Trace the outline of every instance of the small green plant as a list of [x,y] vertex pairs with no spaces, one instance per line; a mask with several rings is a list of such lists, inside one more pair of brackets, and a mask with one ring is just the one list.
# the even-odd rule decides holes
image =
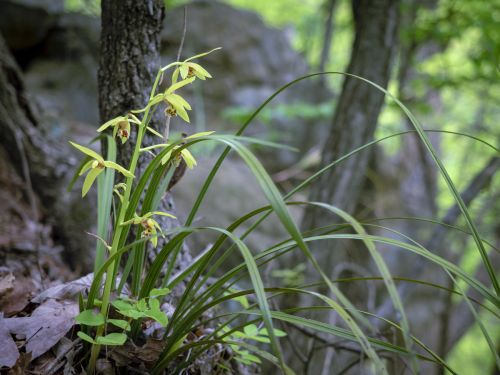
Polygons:
[[[247,350],[238,345],[238,342],[247,341],[255,341],[263,343],[270,343],[269,335],[266,328],[258,328],[254,323],[244,326],[243,331],[234,330],[233,331],[229,325],[223,327],[222,331],[229,334],[225,336],[224,341],[228,343],[234,354],[234,359],[246,365],[254,363],[260,364],[261,362],[260,358],[252,354]],[[285,332],[278,329],[274,329],[274,335],[277,337],[282,337],[287,336]]]
[[[103,135],[107,139],[107,154],[105,158],[89,148],[74,143],[70,143],[86,156],[76,173],[80,176],[86,173],[81,195],[85,196],[96,181],[98,186],[98,229],[94,278],[85,300],[80,298],[81,311],[76,320],[82,326],[78,336],[91,345],[87,374],[93,374],[102,346],[121,345],[138,337],[143,320],[155,321],[164,328],[163,350],[150,373],[161,374],[167,369],[179,374],[210,348],[221,343],[233,351],[234,359],[246,365],[260,363],[262,358],[278,366],[286,375],[294,372],[285,364],[279,339],[286,334],[275,328],[272,321],[296,326],[356,343],[377,374],[388,374],[384,352],[406,359],[413,372],[418,373],[421,361],[434,362],[455,375],[457,373],[430,348],[413,336],[394,279],[376,247],[379,242],[423,257],[448,273],[456,288],[449,293],[455,293],[467,303],[499,365],[500,361],[492,340],[475,311],[478,306],[496,316],[500,305],[498,281],[486,251],[486,242],[481,239],[467,209],[420,124],[400,101],[393,99],[414,124],[415,131],[430,152],[462,211],[495,290],[492,290],[466,272],[462,268],[438,256],[404,234],[373,224],[363,225],[346,212],[322,202],[292,202],[290,198],[309,185],[324,172],[357,153],[391,137],[401,136],[409,131],[393,134],[359,147],[314,174],[283,196],[246,143],[252,143],[269,147],[284,147],[264,140],[250,139],[241,134],[270,101],[290,86],[318,74],[302,77],[280,88],[247,119],[235,136],[205,132],[170,140],[168,126],[163,133],[150,127],[151,114],[165,104],[165,117],[177,116],[188,122],[191,106],[181,94],[184,87],[212,76],[200,65],[192,61],[213,51],[203,53],[181,62],[174,62],[159,70],[151,91],[149,101],[143,109],[133,110],[103,124],[98,132],[112,130],[112,135]],[[346,279],[332,280],[316,260],[307,244],[313,241],[351,240],[364,244],[379,275],[356,279],[381,280],[397,314],[398,321],[356,308],[337,286]],[[234,151],[249,167],[270,204],[242,215],[226,227],[193,227],[193,221],[215,175],[229,152]],[[199,142],[218,142],[226,146],[195,200],[184,225],[167,231],[157,221],[159,216],[174,216],[158,207],[176,169],[182,161],[188,168],[196,167],[196,160],[188,149]],[[290,237],[255,254],[243,240],[273,212],[278,218]],[[287,207],[290,205],[314,205],[341,219],[341,223],[301,233]],[[210,231],[218,235],[216,241],[198,255],[188,267],[174,273],[174,265],[186,238],[196,232]],[[287,270],[274,270],[271,274],[285,286],[265,287],[258,268],[292,251],[300,251],[307,263],[300,263]],[[280,311],[271,309],[269,301],[289,294],[311,296],[319,304]],[[130,141],[131,134],[136,133],[133,151],[127,168],[116,163],[116,138],[122,143]],[[160,300],[183,282],[182,293],[172,314],[167,317]],[[336,314],[339,324],[326,323],[300,314],[326,310]],[[390,230],[395,235],[391,237],[369,235],[364,227],[368,225]],[[384,337],[378,332],[373,320],[383,321],[392,330],[391,337]],[[314,270],[318,278],[315,284],[303,285],[305,267]],[[158,92],[159,82],[172,68],[171,85],[163,92]],[[224,269],[225,260],[239,254],[244,261],[230,269]],[[146,152],[153,156],[144,170],[137,170],[138,161]],[[472,301],[464,291],[464,284],[488,302]],[[143,146],[144,135],[149,132],[159,139],[159,144]],[[158,247],[151,265],[146,267],[147,250]],[[379,89],[390,97],[386,90],[363,78],[342,73]],[[237,310],[229,308],[217,315],[216,306],[238,306]],[[243,234],[236,235],[243,224],[252,223]],[[327,289],[328,293],[320,293],[314,289],[316,285]],[[122,269],[121,256],[129,255]],[[419,280],[404,279],[404,282],[423,283]],[[258,343],[269,347],[264,349],[248,342]],[[341,230],[350,227],[353,234]],[[121,181],[115,182],[116,170]],[[126,284],[131,293],[124,292]],[[214,315],[207,319],[207,311]]]
[[[161,69],[153,86],[149,102],[144,109],[131,111],[125,115],[119,116],[104,124],[96,130],[100,133],[113,128],[111,143],[116,136],[124,143],[130,139],[131,125],[137,126],[137,136],[128,169],[119,165],[113,160],[106,160],[99,154],[87,147],[71,142],[69,143],[87,156],[78,172],[79,177],[88,172],[83,184],[82,197],[86,195],[97,178],[108,168],[115,169],[127,179],[113,186],[112,191],[119,197],[120,203],[110,246],[100,237],[111,257],[116,254],[126,238],[131,225],[141,225],[140,236],[149,240],[155,248],[158,243],[158,235],[164,236],[162,229],[153,216],[158,215],[176,218],[172,214],[159,211],[151,211],[138,215],[134,210],[132,219],[128,214],[132,206],[131,197],[134,197],[134,189],[141,189],[135,184],[136,176],[137,162],[141,154],[158,148],[163,150],[160,164],[172,169],[178,167],[181,158],[190,169],[196,165],[196,161],[190,152],[179,143],[161,143],[143,148],[142,143],[146,130],[160,138],[164,138],[161,134],[149,126],[150,114],[160,103],[166,104],[165,116],[170,117],[178,116],[189,123],[188,110],[192,109],[189,103],[177,92],[197,79],[204,80],[212,77],[202,66],[190,61],[208,54],[204,53],[182,62],[175,62]],[[162,297],[168,293],[169,288],[150,289],[148,297],[135,300],[131,298],[118,298],[111,301],[111,296],[116,290],[114,279],[118,266],[118,259],[112,259],[106,270],[106,280],[99,312],[95,312],[92,307],[93,301],[88,301],[87,308],[76,317],[76,321],[83,326],[97,328],[94,338],[84,331],[77,332],[80,338],[93,345],[88,370],[93,373],[101,345],[123,345],[128,337],[125,333],[131,330],[130,321],[149,317],[164,326],[168,323],[166,315],[161,311],[158,297]],[[159,80],[170,68],[173,68],[172,83],[163,93],[156,93]],[[124,319],[108,319],[110,303]],[[105,334],[109,324],[121,329],[123,332]],[[185,139],[193,139],[199,136],[211,135],[212,131],[193,135]],[[137,118],[142,114],[142,119]]]

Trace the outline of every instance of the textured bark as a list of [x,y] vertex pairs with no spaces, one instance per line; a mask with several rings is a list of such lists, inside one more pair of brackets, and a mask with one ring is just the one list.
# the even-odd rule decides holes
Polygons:
[[[131,110],[143,108],[148,101],[151,88],[160,66],[160,33],[163,26],[165,11],[162,0],[148,0],[144,1],[126,0],[103,0],[102,5],[102,18],[101,51],[98,77],[100,117],[102,122],[124,114]],[[130,139],[123,145],[119,144],[118,160],[121,165],[128,166],[130,162],[136,132],[133,126]],[[177,221],[162,216],[155,218],[165,230],[178,225]],[[174,210],[173,201],[169,194],[161,202],[160,210],[170,212]],[[189,251],[185,247],[179,256],[177,267],[182,267],[190,261]],[[150,126],[155,128],[162,132],[159,128],[164,121],[161,114],[158,110],[153,116]],[[137,166],[140,175],[146,167],[149,160],[147,155],[142,155]],[[158,138],[154,139],[152,135],[146,134],[142,145],[150,145],[158,142]],[[163,239],[159,238],[157,249],[161,249]],[[148,255],[154,256],[154,251],[148,251]]]
[[[355,37],[350,61],[347,72],[367,79],[385,88],[388,83],[398,35],[399,0],[353,0],[352,5],[355,27]],[[358,79],[346,77],[343,84],[342,91],[333,118],[328,137],[323,145],[322,158],[320,167],[326,166],[335,160],[372,140],[376,128],[378,117],[384,102],[384,94],[372,86]],[[371,154],[371,149],[352,156],[341,164],[323,174],[312,187],[309,198],[310,201],[319,201],[331,204],[352,213],[357,205],[365,179],[365,174]],[[346,273],[365,273],[363,266],[367,258],[365,250],[353,252],[341,247],[344,243],[325,241],[310,244],[315,256],[331,278],[343,277]],[[337,373],[353,361],[353,354],[346,351],[334,351],[330,347],[326,351],[318,349],[310,361],[309,373],[320,373],[328,370],[332,373]],[[302,223],[303,229],[309,229],[331,224],[333,216],[325,215],[324,211],[310,207],[306,210]],[[350,300],[359,302],[363,305],[361,309],[366,309],[366,301],[370,300],[367,292],[371,287],[365,284],[358,284],[343,290]],[[351,373],[358,373],[363,370],[358,366],[354,366]],[[311,302],[301,297],[300,305],[306,305]],[[326,318],[331,323],[338,323],[332,315]],[[309,275],[316,280],[317,275]]]
[[[57,197],[58,192],[59,178],[67,172],[68,163],[64,162],[65,157],[59,148],[55,148],[46,141],[40,130],[40,123],[33,106],[30,102],[25,89],[22,75],[2,36],[0,34],[0,84],[2,88],[0,92],[0,128],[2,132],[1,141],[19,174],[31,178],[33,186],[46,186],[38,190],[46,204],[52,204]],[[28,174],[25,168],[29,168]]]
[[[390,75],[392,59],[397,39],[398,11],[398,0],[354,0],[353,8],[356,35],[347,72],[361,76],[386,88]],[[344,81],[341,95],[334,116],[328,137],[323,147],[321,166],[326,165],[358,147],[372,140],[378,117],[384,101],[384,94],[366,83],[348,76]],[[320,201],[329,203],[351,212],[356,206],[365,177],[365,173],[370,154],[369,150],[351,157],[341,165],[329,170],[321,176],[313,187],[310,196],[310,201]],[[304,228],[311,228],[324,224],[326,219],[313,207],[306,211],[303,223]]]
[[86,202],[82,201],[78,192],[69,193],[65,191],[74,167],[75,161],[67,144],[57,144],[52,140],[45,137],[43,127],[38,115],[36,103],[26,92],[22,75],[2,36],[0,35],[0,101],[0,146],[4,148],[17,172],[23,179],[27,188],[25,193],[31,206],[29,217],[33,222],[42,221],[52,227],[52,236],[56,243],[63,246],[65,258],[72,267],[84,270],[90,266],[89,253],[93,243],[85,232],[91,225],[93,210],[86,207]]

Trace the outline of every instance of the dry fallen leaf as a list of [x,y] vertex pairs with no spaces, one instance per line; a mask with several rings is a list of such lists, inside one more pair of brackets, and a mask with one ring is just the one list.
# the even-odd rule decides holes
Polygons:
[[4,322],[3,317],[0,317],[0,341],[2,350],[0,352],[0,367],[6,366],[10,368],[14,366],[19,356],[19,353],[16,345],[12,338],[9,330]]
[[57,285],[47,289],[42,292],[32,299],[31,302],[36,303],[42,303],[49,299],[56,299],[60,300],[67,299],[74,299],[79,293],[84,291],[85,289],[89,289],[91,284],[93,280],[93,272],[76,280],[62,284]]
[[75,323],[74,318],[79,312],[78,305],[75,301],[64,301],[48,300],[37,308],[30,317],[14,318],[4,319],[4,322],[11,334],[21,335],[25,337],[27,342],[26,347],[26,353],[32,353],[32,359],[35,359],[53,347],[72,327]]
[[10,271],[7,275],[0,276],[0,296],[2,296],[13,288],[13,283],[15,279],[15,277]]
[[31,278],[18,275],[16,276],[10,273],[0,278],[0,309],[6,316],[10,316],[23,310],[29,301],[36,289],[36,287]]

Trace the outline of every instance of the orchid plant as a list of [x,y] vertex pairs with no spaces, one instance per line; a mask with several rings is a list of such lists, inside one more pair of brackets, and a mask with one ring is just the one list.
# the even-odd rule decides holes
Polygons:
[[[149,241],[155,248],[158,244],[158,237],[165,235],[155,216],[163,216],[175,218],[171,213],[153,210],[139,214],[133,212],[132,218],[129,211],[132,205],[131,198],[137,196],[135,189],[139,189],[137,163],[142,154],[146,152],[154,154],[158,149],[161,156],[161,165],[174,170],[183,160],[190,169],[196,167],[196,160],[183,142],[168,142],[168,131],[165,137],[150,126],[151,113],[164,103],[166,107],[164,112],[167,119],[177,116],[186,122],[190,121],[187,111],[192,110],[191,106],[179,91],[197,80],[205,80],[211,77],[210,73],[200,65],[191,61],[215,51],[213,50],[190,58],[182,62],[175,62],[160,69],[153,86],[149,101],[144,108],[126,113],[108,121],[97,129],[98,134],[112,129],[112,137],[120,140],[122,144],[130,140],[132,125],[137,127],[135,144],[128,169],[112,160],[108,160],[92,149],[73,142],[69,143],[86,156],[78,172],[79,177],[87,172],[82,189],[82,198],[87,194],[96,180],[108,169],[120,172],[124,180],[112,185],[111,192],[119,198],[119,203],[113,233],[102,233],[104,238],[94,235],[104,243],[104,247],[108,252],[108,260],[99,266],[105,267],[106,277],[101,299],[81,304],[81,312],[75,319],[84,328],[77,334],[81,339],[93,345],[88,370],[92,374],[102,345],[123,345],[131,328],[131,321],[143,318],[150,318],[165,326],[169,320],[161,310],[158,298],[168,293],[166,288],[151,290],[148,296],[134,300],[128,297],[111,298],[122,288],[114,283],[119,263],[118,251],[124,246],[131,225],[141,226],[140,239]],[[150,132],[165,142],[143,147],[144,132]],[[173,69],[170,86],[163,92],[158,92],[159,83],[169,69]],[[117,313],[122,315],[124,319],[110,319],[109,314],[111,304]],[[188,139],[209,135],[214,132],[205,132],[184,137]],[[120,331],[108,333],[110,324]],[[105,241],[111,236],[111,245]],[[96,306],[100,307],[99,312],[94,311]]]

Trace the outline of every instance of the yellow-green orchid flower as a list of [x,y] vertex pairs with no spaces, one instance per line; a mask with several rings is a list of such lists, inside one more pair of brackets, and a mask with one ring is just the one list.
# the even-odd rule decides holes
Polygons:
[[[121,140],[123,145],[127,141],[130,136],[131,127],[131,123],[133,124],[140,125],[141,123],[137,117],[131,113],[130,113],[125,116],[119,116],[105,123],[97,129],[97,132],[101,132],[105,130],[110,127],[113,127],[113,137],[118,136]],[[163,139],[163,136],[150,127],[147,127],[147,130]]]
[[133,224],[142,226],[143,230],[141,234],[141,238],[147,237],[151,237],[150,241],[154,247],[157,247],[158,242],[157,233],[159,232],[163,238],[164,236],[162,230],[158,222],[151,218],[154,215],[158,215],[170,217],[175,219],[175,216],[165,212],[159,211],[154,211],[146,214],[142,216],[134,215],[134,218],[122,223],[121,225],[126,225]]
[[189,116],[186,110],[191,110],[190,104],[183,98],[179,95],[172,93],[164,95],[164,102],[168,105],[164,113],[169,116],[174,117],[178,115],[180,117],[185,121],[189,123],[190,121]]
[[176,66],[172,76],[172,81],[174,84],[177,80],[180,73],[182,79],[194,77],[203,80],[207,78],[212,78],[209,72],[200,65],[192,62],[191,61],[196,59],[207,55],[217,50],[222,49],[219,47],[209,51],[193,56],[187,59],[182,62],[175,62],[168,65],[161,70],[165,71],[171,67]]
[[[197,161],[188,149],[185,148],[180,151],[180,157],[184,160],[186,164],[189,169],[193,169],[197,165]],[[193,134],[189,136],[184,137],[185,141],[186,140],[192,139],[213,134],[216,131],[208,131],[204,132],[201,132]],[[183,145],[176,145],[162,158],[161,163],[163,165],[168,162],[171,158],[172,152],[173,151],[181,147]],[[169,142],[164,144],[158,144],[150,146],[141,149],[141,153],[143,151],[149,151],[155,148],[164,148],[170,146]],[[176,167],[181,160],[179,159],[172,161],[175,163]],[[179,158],[179,154],[176,156]]]
[[[190,151],[185,148],[181,150],[180,155],[178,153],[176,157],[181,157],[185,161],[188,168],[193,169],[197,164],[196,160],[190,152]],[[172,152],[182,146],[176,145],[162,158],[161,163],[163,165],[171,159]],[[142,151],[149,151],[155,148],[165,148],[171,145],[168,143],[164,144],[159,144],[140,149]],[[180,159],[179,159],[174,161],[177,166]]]
[[79,174],[81,176],[90,169],[84,181],[82,191],[82,198],[86,195],[96,178],[104,171],[104,168],[112,168],[118,171],[127,177],[135,177],[132,173],[116,163],[111,161],[107,161],[103,159],[101,155],[90,149],[86,147],[80,145],[73,142],[69,142],[71,145],[92,158],[94,160],[89,160],[82,168]]
[[182,79],[191,78],[197,78],[202,80],[206,80],[206,78],[212,78],[211,74],[205,69],[201,65],[194,63],[190,62],[186,61],[182,63],[179,67],[174,70],[172,77],[172,82],[176,82],[180,74]]

